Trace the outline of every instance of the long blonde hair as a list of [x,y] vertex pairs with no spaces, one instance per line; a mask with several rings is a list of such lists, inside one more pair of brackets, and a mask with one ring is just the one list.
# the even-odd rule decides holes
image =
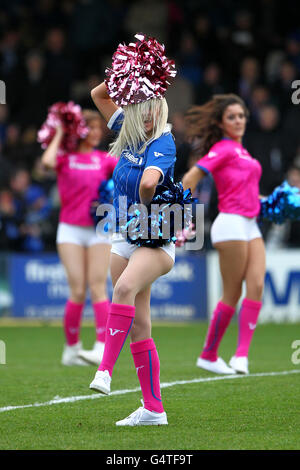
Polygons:
[[[168,106],[165,98],[157,98],[136,104],[130,104],[123,108],[124,110],[124,120],[120,131],[117,138],[110,146],[109,154],[120,156],[122,151],[128,147],[134,153],[143,153],[150,142],[159,138],[162,134],[166,126],[168,117]],[[146,135],[144,121],[150,117],[153,121],[153,130],[150,138]]]

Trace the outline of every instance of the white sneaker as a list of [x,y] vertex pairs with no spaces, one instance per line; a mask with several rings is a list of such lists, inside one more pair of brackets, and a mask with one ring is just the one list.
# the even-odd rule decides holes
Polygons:
[[61,363],[64,365],[69,366],[77,365],[81,366],[85,366],[89,365],[89,364],[78,356],[79,351],[81,350],[82,346],[81,342],[79,342],[74,345],[70,346],[66,344],[63,351]]
[[97,371],[94,379],[91,383],[89,387],[91,389],[98,392],[108,395],[110,392],[111,377],[110,376],[108,370],[104,370],[106,371]]
[[152,412],[146,409],[142,406],[135,411],[126,418],[122,420],[116,422],[116,426],[130,426],[153,425],[166,425],[168,424],[166,412],[159,413],[157,412]]
[[96,341],[92,350],[80,350],[78,354],[78,356],[87,362],[91,364],[93,364],[99,366],[101,362],[103,356],[105,343],[97,341]]
[[211,361],[203,359],[199,356],[196,363],[196,366],[206,370],[212,372],[219,374],[234,374],[237,372],[227,365],[223,359],[219,357],[216,361]]
[[245,374],[249,374],[248,363],[248,358],[245,356],[241,357],[233,356],[230,361],[229,364],[237,373]]

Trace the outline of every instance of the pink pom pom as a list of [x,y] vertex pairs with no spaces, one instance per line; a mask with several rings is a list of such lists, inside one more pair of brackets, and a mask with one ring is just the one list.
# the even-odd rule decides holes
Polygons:
[[192,239],[195,237],[196,233],[195,229],[194,231],[195,225],[192,223],[190,223],[187,229],[183,229],[182,231],[178,231],[176,234],[176,239],[175,246],[178,247],[182,247],[187,241]]
[[164,95],[170,83],[169,79],[176,76],[175,64],[173,60],[169,60],[165,55],[165,47],[158,42],[155,38],[147,38],[143,33],[134,35],[138,42],[127,45],[120,44],[113,55],[112,68],[107,68],[105,72],[107,76],[105,82],[109,95],[117,105],[122,106],[130,104],[136,104],[154,98],[163,98]]
[[57,126],[61,124],[64,131],[64,135],[60,145],[60,149],[65,152],[71,152],[76,150],[80,139],[85,138],[88,134],[89,130],[82,115],[82,111],[80,106],[71,101],[66,103],[62,102],[58,102],[54,104],[49,108],[46,120],[39,131],[37,139],[41,144],[42,148],[46,149],[55,135]]

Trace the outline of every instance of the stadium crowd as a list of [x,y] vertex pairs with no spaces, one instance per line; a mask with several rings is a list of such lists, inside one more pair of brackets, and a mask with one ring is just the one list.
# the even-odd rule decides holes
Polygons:
[[[245,0],[237,2],[233,0],[187,0],[183,2],[174,0],[76,0],[43,0],[36,2],[29,0],[0,0],[0,78],[6,85],[6,104],[0,104],[0,249],[5,250],[30,251],[54,250],[59,207],[55,172],[44,169],[40,159],[42,150],[37,140],[37,132],[47,116],[47,108],[55,102],[72,100],[85,108],[95,109],[89,91],[103,80],[102,71],[111,61],[111,56],[119,42],[130,42],[137,31],[155,37],[166,45],[169,54],[175,61],[178,74],[166,96],[177,149],[175,180],[180,180],[182,176],[199,158],[197,148],[185,139],[184,113],[192,104],[202,104],[214,94],[234,92],[244,99],[251,113],[243,145],[262,165],[261,194],[267,195],[286,178],[293,184],[300,187],[300,105],[292,102],[292,83],[300,78],[300,30],[297,24],[297,2],[290,0]],[[278,227],[264,226],[264,235],[268,246],[300,247],[300,221]],[[217,212],[216,195],[212,179],[206,178],[197,188],[197,196],[206,206],[206,234]],[[107,131],[100,148],[106,151],[112,135]],[[211,248],[208,235],[205,246]]]

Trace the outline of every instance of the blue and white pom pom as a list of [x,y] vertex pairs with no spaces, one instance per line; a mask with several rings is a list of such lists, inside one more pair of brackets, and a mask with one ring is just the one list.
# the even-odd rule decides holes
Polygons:
[[[171,181],[167,185],[159,185],[151,203],[143,210],[135,209],[131,215],[128,215],[128,222],[124,225],[120,227],[120,231],[129,243],[139,246],[154,248],[160,247],[172,242],[176,243],[176,231],[188,228],[192,221],[192,204],[196,202],[191,193],[190,189],[183,190],[182,183],[175,183]],[[180,219],[180,226],[174,224]]]
[[[109,179],[102,182],[99,187],[98,192],[98,199],[92,201],[90,208],[90,215],[92,216],[95,226],[105,217],[97,215],[97,209],[100,204],[113,204],[114,184],[113,179]],[[109,230],[109,226],[107,223],[105,226],[105,231],[108,232]]]
[[299,188],[290,186],[290,184],[285,180],[280,186],[276,187],[270,195],[261,199],[260,201],[261,207],[259,216],[259,220],[272,222],[276,224],[281,224],[288,220],[300,220],[300,192]]

